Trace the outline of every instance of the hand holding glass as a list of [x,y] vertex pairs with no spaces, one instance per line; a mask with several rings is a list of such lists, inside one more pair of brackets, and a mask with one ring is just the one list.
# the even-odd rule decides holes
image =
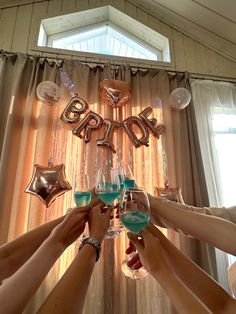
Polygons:
[[91,200],[92,194],[91,195],[90,183],[88,174],[78,174],[78,177],[76,174],[74,185],[74,200],[77,206],[80,207],[85,206],[89,204]]
[[124,184],[125,188],[131,188],[135,187],[135,181],[134,176],[130,167],[128,164],[123,164],[124,179]]
[[[79,207],[88,206],[91,201],[92,196],[90,184],[89,175],[80,173],[81,174],[76,174],[74,181],[74,200],[77,206]],[[88,228],[87,223],[84,232],[81,237],[81,242],[88,234]],[[76,242],[76,247],[79,247],[80,243],[80,241]]]
[[[96,180],[96,193],[98,197],[99,198],[108,206],[113,206],[114,200],[117,199],[120,193],[120,181],[117,170],[112,168],[113,167],[105,167],[99,169]],[[111,237],[115,237],[120,234],[120,231],[113,227],[111,222],[110,225],[108,232],[108,236]]]
[[[148,196],[145,190],[141,188],[135,187],[126,189],[124,196],[123,206],[120,218],[125,228],[134,233],[137,234],[146,227],[150,220],[150,206]],[[132,279],[140,279],[145,277],[147,273],[143,267],[138,270],[133,270],[127,266],[127,260],[123,260],[121,267],[124,274]]]

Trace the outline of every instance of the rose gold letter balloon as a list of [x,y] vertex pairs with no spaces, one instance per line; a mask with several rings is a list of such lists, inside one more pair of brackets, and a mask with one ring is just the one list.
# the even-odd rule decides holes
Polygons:
[[126,105],[131,95],[131,90],[129,84],[125,81],[115,80],[106,79],[100,82],[100,95],[105,101],[108,104],[114,108],[122,107],[122,106]]
[[[101,127],[103,123],[103,118],[99,115],[96,113],[91,111],[87,114],[73,130],[73,134],[74,134],[82,139],[83,139],[84,142],[87,143],[91,140],[91,132],[97,129],[101,128]],[[91,121],[95,121],[95,123],[91,124],[90,123]],[[84,129],[84,135],[81,134]]]
[[106,127],[106,131],[103,139],[99,140],[96,141],[97,145],[105,148],[110,149],[115,153],[116,153],[116,151],[113,144],[112,143],[112,139],[115,129],[120,127],[120,123],[116,121],[113,121],[109,119],[104,119],[104,121],[103,122]]
[[147,126],[156,138],[159,138],[160,134],[164,132],[166,128],[165,127],[165,126],[159,123],[158,122],[155,118],[148,119],[148,117],[153,111],[151,107],[146,107],[139,115],[139,116],[142,120],[146,126]]
[[[149,131],[148,129],[142,122],[139,118],[134,116],[130,116],[122,122],[124,128],[127,134],[134,145],[135,147],[139,147],[142,145],[149,146]],[[134,124],[142,131],[143,136],[139,139],[137,137],[132,128],[133,123]]]
[[35,164],[34,167],[34,172],[30,182],[24,191],[38,197],[48,208],[54,200],[59,196],[68,191],[72,189],[69,183],[66,179],[65,172],[65,168],[64,164],[58,164],[60,165],[46,167]]
[[[77,95],[75,95],[69,102],[68,104],[61,115],[60,119],[64,122],[66,123],[73,124],[79,121],[80,117],[81,114],[85,112],[88,108],[88,105],[86,101],[82,99]],[[79,108],[75,105],[79,104],[80,106],[80,108]]]

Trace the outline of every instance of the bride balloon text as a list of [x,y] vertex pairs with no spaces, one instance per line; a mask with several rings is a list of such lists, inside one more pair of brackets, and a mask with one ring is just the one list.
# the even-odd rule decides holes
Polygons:
[[[154,118],[148,118],[148,116],[152,114],[153,111],[151,107],[145,108],[138,116],[130,116],[121,122],[108,119],[104,119],[98,114],[90,110],[81,120],[81,115],[86,113],[88,109],[88,105],[86,101],[80,98],[77,93],[69,102],[59,118],[65,123],[76,126],[72,129],[73,134],[77,136],[87,143],[91,140],[91,133],[99,129],[103,126],[105,127],[104,137],[96,141],[97,146],[109,149],[115,153],[116,152],[112,141],[114,132],[119,128],[123,128],[133,144],[136,148],[142,146],[142,145],[149,146],[149,134],[150,132],[158,139],[161,134],[165,131],[165,126],[161,124]],[[103,80],[100,85],[101,89],[100,95],[108,104],[114,108],[117,108],[125,105],[130,97],[130,89],[127,82],[114,80]],[[142,133],[141,137],[137,135],[137,128]],[[134,126],[136,126],[136,133],[134,130]]]

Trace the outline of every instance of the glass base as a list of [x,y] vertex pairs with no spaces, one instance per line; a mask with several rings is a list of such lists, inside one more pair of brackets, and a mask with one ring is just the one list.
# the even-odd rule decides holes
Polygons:
[[115,238],[119,236],[120,235],[120,231],[119,230],[115,230],[111,229],[112,230],[108,230],[105,236],[105,239],[111,238]]
[[146,277],[148,273],[145,269],[144,267],[139,268],[141,269],[135,270],[134,270],[127,266],[127,261],[129,260],[124,260],[121,265],[121,269],[123,273],[125,276],[130,278],[131,279],[137,280],[142,279]]
[[120,227],[120,220],[115,218],[110,221],[110,225],[105,237],[106,238],[114,238],[120,235],[121,231],[122,231]]

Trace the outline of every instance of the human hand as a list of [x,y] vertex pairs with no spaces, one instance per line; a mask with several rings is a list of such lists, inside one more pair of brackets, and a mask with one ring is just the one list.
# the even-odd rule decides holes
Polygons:
[[128,262],[128,266],[134,269],[138,269],[143,265],[148,272],[154,276],[161,269],[165,262],[159,238],[153,236],[150,232],[145,229],[140,234],[141,238],[134,234],[130,233],[128,235],[131,242],[136,248],[138,250],[138,254],[135,254],[132,259]]
[[126,253],[127,255],[132,254],[132,258],[127,261],[127,266],[132,269],[135,270],[137,270],[143,266],[140,259],[139,255],[136,251],[136,248],[134,244],[130,241],[129,240],[129,245],[127,249],[126,248]]
[[163,188],[159,187],[156,188],[157,195],[162,198],[168,199],[168,200],[184,204],[183,196],[182,195],[181,188],[179,187],[169,187],[168,185]]
[[99,204],[101,205],[102,204],[97,197],[87,206],[81,207],[75,207],[71,209],[70,210],[67,214],[62,222],[53,229],[49,237],[53,242],[58,244],[64,247],[65,248],[71,244],[81,235],[84,230],[85,224],[88,219],[89,211],[92,209],[90,208]]
[[102,205],[98,205],[94,207],[90,210],[89,218],[90,236],[94,236],[93,237],[101,242],[104,238],[109,226],[111,216],[112,208],[108,207],[105,213],[101,206]]
[[97,196],[96,191],[94,186],[90,191],[91,191],[91,198],[92,200],[96,198],[97,198]]

